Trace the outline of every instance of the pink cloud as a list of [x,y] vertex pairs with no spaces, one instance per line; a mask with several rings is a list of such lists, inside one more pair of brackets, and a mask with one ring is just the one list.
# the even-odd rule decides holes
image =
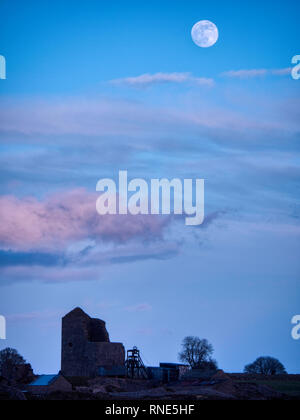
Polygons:
[[147,238],[160,237],[164,228],[169,220],[156,216],[118,216],[99,216],[96,210],[96,203],[97,195],[83,189],[79,189],[63,193],[55,194],[40,201],[33,197],[19,198],[12,196],[0,196],[0,243],[3,247],[16,250],[53,249],[61,249],[73,242],[91,238],[97,242],[104,241],[124,242],[137,238]]
[[152,328],[144,328],[136,331],[137,333],[137,334],[145,336],[150,336],[154,335],[154,332]]
[[[173,104],[163,107],[126,101],[98,100],[88,100],[78,98],[66,98],[62,101],[55,99],[42,101],[32,100],[8,100],[0,102],[0,132],[26,134],[21,142],[47,147],[47,140],[42,136],[55,135],[51,140],[55,147],[73,148],[78,146],[78,138],[69,139],[68,135],[101,136],[101,141],[87,140],[91,146],[91,150],[95,151],[109,144],[110,148],[116,146],[115,140],[111,136],[118,138],[118,145],[123,144],[124,136],[130,136],[131,141],[126,140],[126,146],[133,150],[151,150],[161,138],[184,134],[185,137],[202,129],[205,135],[209,135],[214,141],[223,142],[224,134],[234,135],[239,141],[245,141],[247,129],[247,136],[257,137],[257,130],[268,135],[270,130],[274,131],[274,135],[278,135],[279,130],[284,130],[291,134],[296,130],[288,121],[278,118],[276,113],[266,116],[266,111],[275,105],[269,101],[262,105],[255,100],[255,107],[259,107],[261,112],[259,117],[251,117],[251,108],[247,114],[222,107],[210,101],[208,97],[195,102],[193,98],[189,99],[183,105],[175,99]],[[229,72],[222,75],[240,78],[262,76],[266,70],[243,70],[236,72]],[[279,103],[275,106],[285,106],[289,115],[297,108],[293,105]],[[277,70],[286,73],[287,69]],[[194,78],[195,83],[201,82]],[[245,104],[244,95],[241,99]],[[67,161],[71,157],[66,156]]]
[[35,312],[21,313],[13,314],[6,317],[9,321],[13,322],[26,321],[33,321],[38,320],[36,321],[54,318],[58,320],[63,316],[63,312],[61,311],[33,311]]
[[125,310],[129,312],[145,312],[152,311],[152,306],[146,303],[141,303],[143,304],[139,304],[132,306],[126,307]]
[[93,280],[100,280],[102,273],[98,267],[89,268],[75,267],[61,267],[55,268],[35,266],[30,267],[28,266],[11,266],[9,267],[1,268],[1,284],[21,283],[30,281],[34,282],[55,283],[69,283]]

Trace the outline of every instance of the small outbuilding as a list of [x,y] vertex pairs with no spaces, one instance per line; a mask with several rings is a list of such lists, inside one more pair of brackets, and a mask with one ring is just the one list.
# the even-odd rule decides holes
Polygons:
[[45,394],[57,391],[72,392],[72,386],[70,382],[62,375],[58,374],[59,375],[42,375],[32,383],[28,385],[28,392],[37,395]]
[[189,366],[181,364],[173,363],[160,363],[160,367],[149,367],[148,370],[148,374],[150,378],[156,380],[167,383],[171,382],[175,382],[182,379],[182,377],[190,370]]

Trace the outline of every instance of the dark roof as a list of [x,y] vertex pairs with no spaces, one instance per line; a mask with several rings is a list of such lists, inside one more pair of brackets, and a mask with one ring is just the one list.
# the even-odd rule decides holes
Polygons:
[[90,318],[81,308],[78,307],[76,308],[64,316],[64,318],[69,317],[83,317],[87,318],[91,319]]

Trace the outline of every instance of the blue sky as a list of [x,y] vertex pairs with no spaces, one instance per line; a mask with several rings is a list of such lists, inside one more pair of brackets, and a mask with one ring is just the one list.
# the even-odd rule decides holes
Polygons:
[[[9,346],[17,348],[39,373],[54,373],[60,369],[60,317],[76,306],[107,321],[112,340],[124,342],[127,347],[139,345],[148,364],[176,361],[182,339],[190,334],[208,338],[213,344],[220,367],[230,371],[239,371],[258,356],[269,355],[280,358],[290,372],[299,372],[299,343],[291,338],[291,318],[299,312],[299,232],[300,203],[299,198],[299,82],[290,77],[291,58],[299,52],[299,5],[294,1],[216,1],[210,4],[200,1],[69,1],[3,1],[0,6],[0,53],[7,59],[7,80],[0,80],[0,311],[8,319],[8,340],[0,343],[0,349]],[[206,178],[206,221],[200,228],[187,228],[182,219],[109,219],[101,224],[94,210],[96,182],[103,177],[115,178],[122,169],[128,169],[130,177]],[[190,31],[195,22],[207,18],[219,26],[219,42],[210,49],[199,49],[191,40]]]

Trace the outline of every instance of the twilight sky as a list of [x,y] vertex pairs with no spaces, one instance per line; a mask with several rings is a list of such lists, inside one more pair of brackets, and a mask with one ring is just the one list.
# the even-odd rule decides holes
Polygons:
[[[38,373],[56,373],[60,367],[60,317],[78,305],[91,315],[106,320],[112,341],[122,341],[127,348],[138,345],[147,365],[176,361],[182,339],[187,335],[196,335],[212,341],[220,368],[238,372],[260,355],[278,357],[290,373],[300,373],[299,356],[300,342],[291,340],[291,318],[300,312],[300,200],[300,82],[290,78],[291,57],[300,53],[299,4],[293,0],[235,1],[154,0],[150,2],[89,0],[1,0],[0,53],[7,59],[7,80],[0,80],[0,313],[7,318],[7,341],[0,341],[0,349],[8,346],[17,348]],[[130,178],[205,178],[206,219],[201,227],[186,227],[183,218],[152,216],[131,217],[119,216],[99,218],[95,210],[97,180],[107,177],[117,179],[118,170],[127,170]],[[220,37],[214,48],[202,49],[193,44],[190,33],[192,26],[201,19],[209,19],[219,27]]]

